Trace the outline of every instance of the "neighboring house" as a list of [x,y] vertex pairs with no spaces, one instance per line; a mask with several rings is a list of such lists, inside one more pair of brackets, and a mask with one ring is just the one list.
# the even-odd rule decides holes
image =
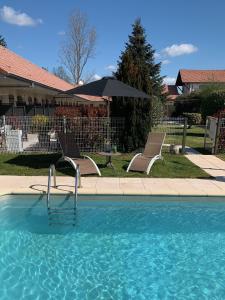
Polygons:
[[176,86],[181,88],[182,93],[185,94],[192,93],[190,92],[196,91],[208,85],[213,84],[225,84],[225,70],[191,70],[181,69],[178,74],[176,82]]
[[23,58],[5,47],[0,46],[0,115],[3,110],[4,112],[3,106],[12,107],[17,108],[15,107],[37,106],[37,107],[44,106],[66,105],[68,106],[80,104],[87,105],[105,105],[105,101],[102,97],[82,96],[83,95],[75,96],[66,95],[66,91],[75,87],[71,84],[63,80],[44,69]]
[[164,89],[163,93],[165,94],[168,101],[174,101],[179,95],[178,90],[176,85],[164,85]]
[[179,95],[178,91],[177,86],[173,85],[164,85],[164,88],[163,92],[166,96],[166,100],[167,100],[165,104],[165,111],[164,111],[166,116],[171,116],[175,110],[175,108],[174,103],[176,99]]

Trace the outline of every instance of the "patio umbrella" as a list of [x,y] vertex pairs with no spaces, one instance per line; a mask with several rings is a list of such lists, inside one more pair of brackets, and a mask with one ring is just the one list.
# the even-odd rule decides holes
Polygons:
[[150,98],[150,96],[145,93],[134,88],[118,80],[113,77],[103,77],[102,79],[83,85],[67,91],[66,93],[70,94],[80,94],[87,95],[100,96],[105,97],[103,96],[111,97],[115,96],[120,97],[144,98]]
[[[151,97],[145,93],[134,88],[118,80],[113,77],[103,77],[102,79],[83,85],[70,90],[66,91],[67,94],[74,95],[88,95],[106,97],[120,97],[141,98],[150,99]],[[110,114],[109,111],[109,100],[108,102],[108,118]],[[107,131],[107,137],[108,135],[108,129]]]

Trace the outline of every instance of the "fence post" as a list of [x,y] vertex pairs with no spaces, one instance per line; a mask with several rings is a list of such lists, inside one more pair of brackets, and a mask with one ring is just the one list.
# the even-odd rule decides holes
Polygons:
[[66,118],[67,117],[63,116],[63,129],[65,135],[66,133]]
[[208,128],[209,124],[208,126],[209,122],[209,118],[207,115],[205,127],[204,138],[204,149],[206,149],[206,144],[207,134]]
[[215,138],[215,142],[213,152],[212,154],[217,154],[218,150],[218,144],[220,132],[221,118],[219,117],[218,116],[217,121],[216,134]]
[[187,128],[188,120],[186,116],[184,119],[184,122],[183,132],[182,145],[182,149],[181,153],[184,154],[185,152],[186,140]]
[[5,129],[6,121],[6,117],[7,116],[3,115],[3,123],[4,133],[5,135]]

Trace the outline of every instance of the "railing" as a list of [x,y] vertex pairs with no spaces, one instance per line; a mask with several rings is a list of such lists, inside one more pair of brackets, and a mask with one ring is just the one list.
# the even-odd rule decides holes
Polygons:
[[[51,185],[52,179],[53,176],[54,183],[53,187],[57,188],[56,181],[56,172],[55,165],[51,164],[49,168],[48,180],[47,195],[47,211],[50,221],[50,216],[52,216],[52,214],[63,214],[67,215],[66,210],[68,213],[68,209],[58,208],[60,209],[52,209],[50,205],[50,198],[52,183]],[[80,172],[79,165],[71,164],[73,167],[75,171],[75,175],[74,192],[74,205],[72,211],[73,209],[73,214],[75,215],[77,207],[78,190],[78,186],[79,188],[81,184],[80,177]],[[74,222],[73,225],[75,225]]]
[[37,115],[35,116],[0,116],[0,152],[19,153],[25,153],[36,152],[46,153],[61,152],[60,144],[58,139],[58,135],[64,133],[72,133],[74,141],[82,152],[99,152],[104,151],[105,143],[106,140],[121,147],[120,142],[120,138],[123,133],[124,127],[124,118],[92,117],[63,117],[51,116]]
[[53,175],[54,181],[54,186],[56,189],[56,176],[55,171],[56,173],[55,166],[56,165],[50,165],[49,169],[48,180],[47,195],[47,208],[48,212],[50,209],[49,200],[50,202],[50,197],[51,185],[51,181]]

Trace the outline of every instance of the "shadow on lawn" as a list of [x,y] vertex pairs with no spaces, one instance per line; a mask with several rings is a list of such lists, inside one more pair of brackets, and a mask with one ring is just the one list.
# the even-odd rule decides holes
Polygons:
[[49,168],[50,164],[56,164],[57,160],[62,156],[59,154],[23,154],[15,157],[6,161],[7,164],[11,164],[19,166],[24,166],[32,168],[37,169]]
[[74,176],[74,171],[72,168],[68,163],[64,162],[57,163],[57,162],[61,156],[61,154],[55,153],[53,154],[29,154],[19,155],[13,158],[6,161],[7,164],[11,164],[17,166],[22,166],[34,169],[48,169],[51,164],[55,164],[56,166],[56,170],[65,175]]
[[[56,171],[62,175],[70,176],[74,176],[74,170],[68,162],[61,162],[57,163],[59,159],[62,155],[58,153],[54,153],[50,154],[25,154],[19,155],[13,158],[6,161],[5,163],[17,166],[21,166],[26,167],[37,170],[46,169],[46,175],[48,174],[47,171],[50,165],[54,164],[56,168]],[[100,169],[104,169],[105,168],[105,164],[97,164]],[[88,177],[94,175],[85,175]]]

